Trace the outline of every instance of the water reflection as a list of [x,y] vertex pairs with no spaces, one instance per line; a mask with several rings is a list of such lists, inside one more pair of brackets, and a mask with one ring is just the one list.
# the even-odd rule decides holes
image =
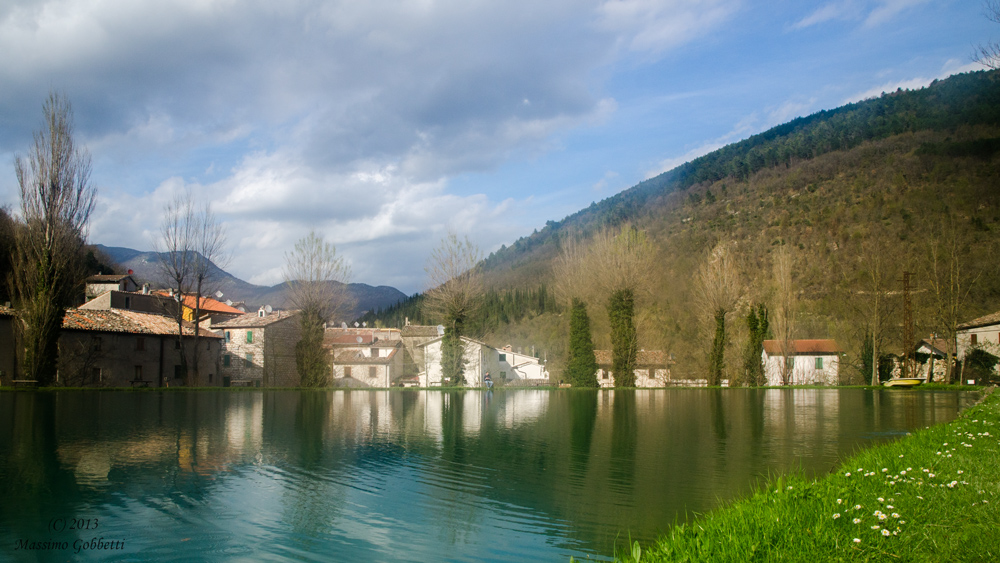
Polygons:
[[51,532],[52,519],[99,518],[101,536],[126,541],[125,555],[206,560],[249,558],[312,560],[530,560],[608,555],[616,538],[650,539],[676,520],[748,491],[755,479],[780,471],[826,472],[855,449],[952,418],[976,398],[974,393],[849,390],[701,390],[441,392],[410,391],[117,393],[113,392],[0,393],[0,487],[5,501],[0,508],[0,548],[16,560],[66,560],[72,553],[11,552],[18,539],[88,539],[92,531]]

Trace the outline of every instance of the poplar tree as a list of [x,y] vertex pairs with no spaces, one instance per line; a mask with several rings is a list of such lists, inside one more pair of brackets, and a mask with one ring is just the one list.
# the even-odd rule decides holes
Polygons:
[[598,387],[596,372],[598,368],[594,352],[589,319],[584,302],[579,299],[573,298],[570,325],[570,335],[569,354],[566,371],[566,380],[575,387]]
[[89,220],[96,198],[96,190],[90,183],[91,162],[89,154],[74,144],[72,111],[69,101],[53,92],[43,104],[44,125],[34,136],[34,142],[27,157],[16,156],[14,165],[20,192],[23,227],[15,230],[15,249],[10,280],[16,305],[21,317],[18,330],[23,358],[22,369],[23,377],[36,380],[39,385],[50,385],[55,379],[58,357],[58,340],[65,311],[75,297],[82,278],[82,252]]

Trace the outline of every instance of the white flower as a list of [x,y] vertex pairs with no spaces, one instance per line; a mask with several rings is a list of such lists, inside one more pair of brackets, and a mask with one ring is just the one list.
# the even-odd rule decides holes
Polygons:
[[887,468],[883,468],[882,471],[884,473],[888,471],[888,469]]
[[845,477],[850,477],[851,475],[851,473],[850,472],[846,472],[845,475]]
[[884,498],[882,497],[878,497],[877,501],[878,500],[880,502],[884,502]]
[[891,535],[890,531],[886,529],[882,530],[882,536],[887,536]]
[[857,524],[861,523],[861,519],[859,518],[854,518],[852,522],[855,524]]
[[861,543],[861,539],[858,538],[854,538],[853,541],[855,543]]
[[858,510],[862,508],[862,505],[858,504],[854,506],[855,511],[856,510]]
[[958,474],[963,474],[963,471],[962,470],[958,470],[957,473]]
[[833,519],[839,519],[841,515],[840,513],[836,513],[832,515]]
[[842,499],[837,498],[839,499],[836,500],[837,504],[842,504]]
[[876,525],[871,526],[872,531],[873,530],[877,530],[880,529],[880,526]]
[[928,475],[930,478],[934,478],[935,476],[935,474],[931,473]]
[[892,509],[895,507],[891,505],[887,505],[886,508],[891,510]]
[[894,513],[893,512],[892,517],[897,519],[901,517],[900,516],[898,513]]

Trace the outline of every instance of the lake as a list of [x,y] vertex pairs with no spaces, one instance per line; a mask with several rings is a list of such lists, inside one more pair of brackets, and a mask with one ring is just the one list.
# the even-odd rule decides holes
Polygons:
[[976,392],[844,389],[673,389],[624,391],[528,390],[446,392],[413,390],[347,391],[98,391],[0,392],[0,559],[16,561],[114,560],[239,561],[567,561],[569,557],[605,559],[630,538],[647,542],[674,523],[747,493],[766,476],[800,470],[811,475],[825,474],[852,452],[930,425],[950,421],[980,397]]

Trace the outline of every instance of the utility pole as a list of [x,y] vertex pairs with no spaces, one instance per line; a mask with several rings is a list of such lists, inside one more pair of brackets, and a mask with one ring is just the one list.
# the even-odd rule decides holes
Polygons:
[[911,349],[914,343],[914,330],[913,319],[910,295],[911,288],[910,281],[911,272],[903,271],[903,344],[902,348],[903,352],[902,363],[900,377],[908,378],[911,370],[911,358],[912,354]]

